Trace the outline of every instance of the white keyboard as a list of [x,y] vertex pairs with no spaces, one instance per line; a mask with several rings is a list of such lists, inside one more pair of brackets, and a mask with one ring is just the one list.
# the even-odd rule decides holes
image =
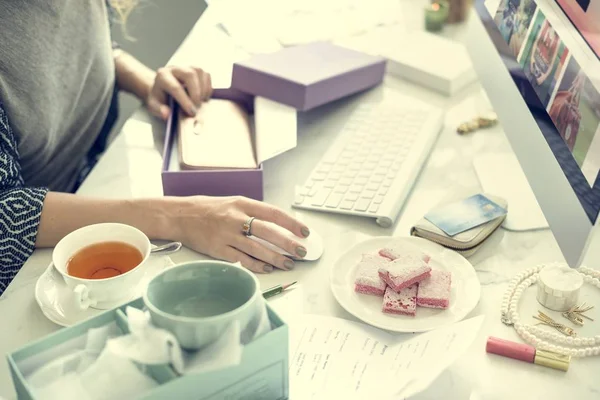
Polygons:
[[427,158],[443,124],[443,112],[416,99],[396,94],[392,99],[360,104],[354,111],[340,133],[310,175],[304,185],[296,189],[293,207],[321,211],[376,218],[378,224],[384,227],[393,225],[416,178]]

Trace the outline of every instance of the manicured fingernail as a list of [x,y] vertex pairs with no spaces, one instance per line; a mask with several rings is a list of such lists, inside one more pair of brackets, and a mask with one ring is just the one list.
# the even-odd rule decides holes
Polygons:
[[271,273],[273,270],[273,266],[269,265],[264,265],[263,270],[266,273]]
[[191,115],[195,116],[198,112],[198,109],[194,106],[193,105],[190,109]]
[[285,269],[286,268],[290,270],[294,268],[294,262],[292,260],[288,259],[287,258],[284,262]]
[[307,250],[303,247],[300,246],[296,248],[296,254],[300,257],[305,257],[307,253]]
[[301,230],[301,232],[304,237],[308,237],[310,234],[310,230],[306,227],[302,227]]

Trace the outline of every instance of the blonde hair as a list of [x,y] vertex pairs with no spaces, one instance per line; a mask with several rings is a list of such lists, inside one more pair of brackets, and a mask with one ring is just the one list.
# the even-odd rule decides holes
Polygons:
[[127,29],[127,21],[131,13],[135,7],[139,4],[140,0],[109,0],[109,3],[113,12],[116,14],[116,20],[121,24],[121,28],[124,36],[129,40],[136,40],[128,34]]

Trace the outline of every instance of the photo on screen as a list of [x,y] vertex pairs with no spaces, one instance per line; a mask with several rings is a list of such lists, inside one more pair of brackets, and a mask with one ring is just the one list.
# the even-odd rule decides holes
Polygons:
[[502,36],[508,45],[512,53],[515,57],[519,54],[524,42],[530,25],[533,19],[537,6],[534,0],[502,0],[497,11],[494,19],[499,29]]
[[571,151],[578,165],[582,166],[592,142],[600,124],[600,94],[584,72],[574,58],[571,58],[567,66],[554,99],[549,108],[549,114],[562,137]]
[[555,0],[560,7],[598,58],[600,58],[600,0]]
[[560,39],[556,31],[546,19],[541,11],[537,13],[520,57],[519,61],[524,71],[526,77],[532,86],[544,106],[547,106],[556,87],[557,81],[565,65],[566,60],[568,56],[568,50]]

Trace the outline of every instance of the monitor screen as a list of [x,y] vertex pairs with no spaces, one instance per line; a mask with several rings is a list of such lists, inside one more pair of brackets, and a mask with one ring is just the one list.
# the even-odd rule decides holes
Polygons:
[[[600,28],[599,6],[600,0],[487,0],[477,3],[477,9],[491,38],[506,65],[552,151],[593,225],[600,210],[600,60],[592,49],[594,41],[589,39],[597,39]],[[558,3],[576,5],[587,12],[574,14],[568,19]]]
[[555,0],[594,52],[600,59],[600,0]]

